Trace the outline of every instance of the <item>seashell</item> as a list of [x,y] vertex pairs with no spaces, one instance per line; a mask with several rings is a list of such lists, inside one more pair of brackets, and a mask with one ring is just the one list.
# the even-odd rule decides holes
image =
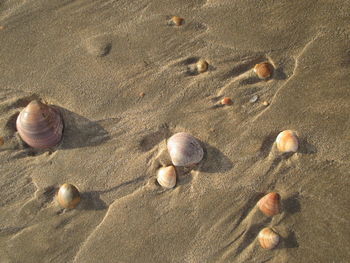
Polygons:
[[203,148],[201,146],[199,142],[196,138],[189,134],[184,132],[180,132],[173,135],[167,142],[167,146],[172,162],[176,166],[187,166],[199,163],[202,159],[204,154]]
[[196,67],[197,67],[197,71],[200,73],[204,73],[203,72],[207,71],[208,67],[208,62],[203,59],[201,59],[197,62]]
[[59,190],[57,196],[57,200],[60,206],[64,208],[75,208],[79,203],[81,199],[80,194],[77,188],[73,185],[66,183],[59,188]]
[[278,193],[272,192],[270,193],[269,193],[260,199],[257,203],[257,205],[261,212],[262,212],[267,216],[272,216],[278,214],[280,211],[280,206],[281,208],[280,201],[280,196]]
[[258,95],[254,95],[250,98],[249,102],[251,103],[254,103],[259,99]]
[[269,106],[269,102],[268,101],[264,101],[262,104],[265,106]]
[[284,153],[289,152],[296,152],[298,148],[298,140],[296,134],[291,130],[286,130],[280,133],[279,133],[276,139],[277,148],[279,151]]
[[273,67],[270,63],[266,62],[264,62],[262,63],[256,64],[254,68],[254,71],[260,79],[266,79],[272,76],[273,72]]
[[175,166],[170,166],[166,167],[163,167],[158,170],[157,175],[157,180],[158,182],[162,187],[170,189],[171,188],[175,187],[176,183],[176,171],[174,167]]
[[219,102],[223,105],[230,105],[234,102],[228,97],[225,97]]
[[277,246],[278,242],[279,243],[280,236],[270,228],[266,227],[259,232],[258,237],[259,242],[262,248],[268,249],[272,249]]
[[183,24],[184,20],[183,18],[177,16],[173,16],[171,20],[173,24],[174,23],[176,26],[181,26]]
[[52,147],[56,145],[60,142],[62,138],[63,126],[63,122],[59,111],[47,105],[40,102],[41,101],[34,100],[28,104],[26,108],[21,111],[17,119],[16,124],[17,130],[21,138],[30,146],[34,148],[47,148]]

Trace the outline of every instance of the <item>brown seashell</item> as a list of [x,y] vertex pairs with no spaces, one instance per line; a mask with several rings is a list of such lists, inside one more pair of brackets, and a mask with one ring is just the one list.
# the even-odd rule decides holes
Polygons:
[[279,151],[284,153],[289,152],[296,152],[298,148],[298,140],[296,134],[291,130],[286,130],[280,133],[279,133],[276,139],[277,148]]
[[63,126],[63,122],[59,111],[54,108],[40,102],[41,101],[34,100],[28,104],[26,108],[21,111],[17,119],[16,124],[17,130],[21,138],[30,146],[34,148],[47,148],[55,146],[60,142],[62,138]]
[[254,71],[260,79],[266,79],[272,76],[273,72],[273,67],[270,63],[264,62],[265,63],[260,63],[255,65],[254,70]]
[[173,16],[171,20],[176,26],[181,26],[183,24],[184,20],[183,18],[177,16]]
[[280,236],[270,228],[266,227],[259,232],[258,237],[259,242],[262,248],[267,249],[272,249],[277,246],[278,242],[279,243]]
[[175,166],[170,166],[166,167],[163,167],[158,170],[157,175],[157,180],[158,182],[162,187],[170,189],[171,188],[175,187],[176,183],[176,171],[174,167]]
[[61,207],[64,208],[75,208],[79,203],[81,199],[80,194],[77,188],[73,185],[66,183],[59,188],[59,190],[57,196],[57,200]]
[[203,59],[200,59],[197,63],[196,65],[197,69],[198,72],[201,73],[202,73],[208,70],[208,62]]
[[257,203],[257,205],[261,212],[262,212],[267,216],[272,216],[278,214],[280,211],[280,196],[278,193],[272,192],[270,193],[269,193],[260,199]]
[[189,134],[184,132],[180,132],[175,134],[168,139],[167,145],[168,151],[171,158],[172,162],[175,166],[188,166],[199,163],[202,159],[204,155],[203,149],[199,142],[196,138]]
[[265,106],[269,106],[269,102],[268,101],[264,101],[262,104]]
[[234,102],[230,99],[232,98],[226,97],[225,97],[219,102],[223,105],[230,105]]

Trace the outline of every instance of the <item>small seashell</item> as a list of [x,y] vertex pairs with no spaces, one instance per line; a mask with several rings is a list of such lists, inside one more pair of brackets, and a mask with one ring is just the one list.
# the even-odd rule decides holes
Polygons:
[[34,100],[27,105],[27,107],[22,110],[19,115],[16,122],[17,131],[24,142],[25,142],[30,146],[34,148],[47,148],[55,146],[60,142],[62,138],[63,128],[63,122],[59,111],[54,108],[40,102],[41,101]]
[[272,216],[278,214],[280,211],[280,196],[278,193],[272,192],[270,193],[269,193],[260,199],[257,203],[257,205],[261,212],[262,212],[267,216]]
[[255,64],[254,71],[260,79],[266,79],[272,76],[273,72],[273,67],[270,63],[266,62],[263,63]]
[[174,23],[176,26],[181,26],[183,24],[184,20],[183,18],[177,16],[173,16],[171,20],[173,24]]
[[226,97],[225,97],[219,102],[223,105],[230,105],[234,102],[230,99],[232,98]]
[[298,140],[296,134],[291,130],[286,130],[280,133],[279,133],[276,139],[277,148],[279,151],[284,153],[289,152],[296,152],[298,148]]
[[171,188],[175,187],[176,183],[176,171],[174,167],[175,166],[170,166],[166,167],[163,167],[158,170],[157,175],[157,180],[158,182],[162,187],[170,189]]
[[145,96],[145,94],[146,93],[142,92],[139,94],[139,98],[140,96],[141,98]]
[[80,194],[77,188],[73,185],[66,183],[59,188],[59,190],[57,196],[57,200],[59,204],[62,208],[75,208],[79,203],[81,199]]
[[253,95],[249,101],[251,103],[255,103],[258,99],[259,98],[258,95]]
[[272,249],[277,246],[278,242],[279,243],[280,236],[270,228],[266,227],[259,232],[258,237],[259,242],[262,248],[268,249]]
[[197,62],[196,67],[197,67],[197,71],[200,73],[204,73],[203,72],[207,71],[208,67],[208,62],[203,59],[201,59]]
[[167,143],[167,147],[173,164],[176,166],[187,166],[199,163],[202,159],[204,154],[203,148],[201,146],[199,142],[196,138],[189,134],[184,132],[174,134],[172,137],[170,137]]
[[269,102],[265,101],[262,103],[264,106],[268,106],[269,104]]

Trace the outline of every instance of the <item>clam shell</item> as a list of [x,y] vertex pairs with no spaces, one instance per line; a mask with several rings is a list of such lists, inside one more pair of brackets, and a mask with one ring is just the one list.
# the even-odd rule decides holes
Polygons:
[[176,166],[187,166],[199,163],[202,159],[204,154],[203,148],[201,146],[199,142],[196,138],[189,134],[184,132],[174,134],[172,137],[170,137],[167,143],[167,147],[173,164]]
[[202,73],[208,70],[208,62],[203,59],[200,59],[197,63],[196,65],[197,69],[198,72],[201,73]]
[[59,188],[59,190],[57,196],[57,200],[60,206],[64,208],[75,208],[79,203],[81,199],[80,194],[77,188],[73,185],[66,183]]
[[232,99],[228,97],[225,97],[219,102],[223,105],[231,105],[233,103]]
[[21,138],[30,146],[34,148],[47,148],[55,146],[60,142],[62,138],[63,126],[63,122],[60,113],[55,109],[47,105],[40,102],[41,101],[34,100],[28,104],[26,108],[21,111],[17,119],[16,124],[17,130]]
[[267,216],[272,216],[277,214],[280,213],[281,208],[280,201],[280,196],[278,193],[272,192],[273,193],[269,193],[260,199],[257,203],[257,205],[261,212],[262,212]]
[[270,63],[266,62],[264,62],[262,63],[256,64],[254,68],[254,71],[260,79],[266,79],[272,76],[273,72],[273,67]]
[[268,227],[261,230],[258,235],[258,239],[260,244],[262,248],[268,249],[272,249],[277,246],[278,242],[279,243],[280,236],[270,228],[269,229]]
[[286,130],[280,133],[279,133],[276,139],[276,142],[277,148],[279,151],[284,153],[289,152],[296,152],[298,148],[298,140],[296,134],[291,130]]
[[184,19],[178,16],[173,16],[171,20],[172,22],[173,23],[177,26],[181,26],[183,24],[184,20]]
[[170,166],[166,167],[163,167],[158,170],[157,175],[157,180],[158,182],[162,187],[170,189],[171,188],[175,187],[176,183],[176,171],[174,167],[175,166]]

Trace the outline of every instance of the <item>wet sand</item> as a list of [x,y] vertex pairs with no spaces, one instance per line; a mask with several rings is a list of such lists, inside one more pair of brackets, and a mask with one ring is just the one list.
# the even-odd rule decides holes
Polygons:
[[[350,113],[350,52],[349,1],[306,1],[302,2],[278,1],[260,2],[217,0],[197,1],[13,1],[0,2],[0,136],[5,140],[0,149],[0,262],[289,262],[348,262],[350,258],[350,209],[349,205]],[[16,132],[15,122],[19,112],[33,99],[39,99],[56,106],[61,112],[65,126],[63,139],[60,145],[50,150],[39,151],[26,146]],[[175,132],[189,132],[200,140],[206,152],[203,161],[192,169],[178,167],[177,186],[167,191],[156,183],[156,173],[159,166],[171,164],[166,148],[166,140]],[[65,182],[75,184],[82,193],[82,201],[76,209],[62,210],[54,199],[57,188]],[[300,146],[297,153],[284,155],[277,152],[274,141],[279,131],[292,129],[298,133]],[[282,200],[282,212],[272,217],[265,216],[255,206],[260,197],[271,190],[280,193]],[[273,227],[282,238],[274,250],[262,250],[256,238],[263,227]],[[258,79],[253,71],[255,64],[269,61],[275,68],[273,76],[267,80]],[[209,62],[208,71],[199,74],[194,67],[201,58]],[[174,14],[185,19],[180,27],[169,22]],[[226,96],[232,99],[233,105],[222,106],[219,101]],[[257,101],[249,102],[257,94]]]

